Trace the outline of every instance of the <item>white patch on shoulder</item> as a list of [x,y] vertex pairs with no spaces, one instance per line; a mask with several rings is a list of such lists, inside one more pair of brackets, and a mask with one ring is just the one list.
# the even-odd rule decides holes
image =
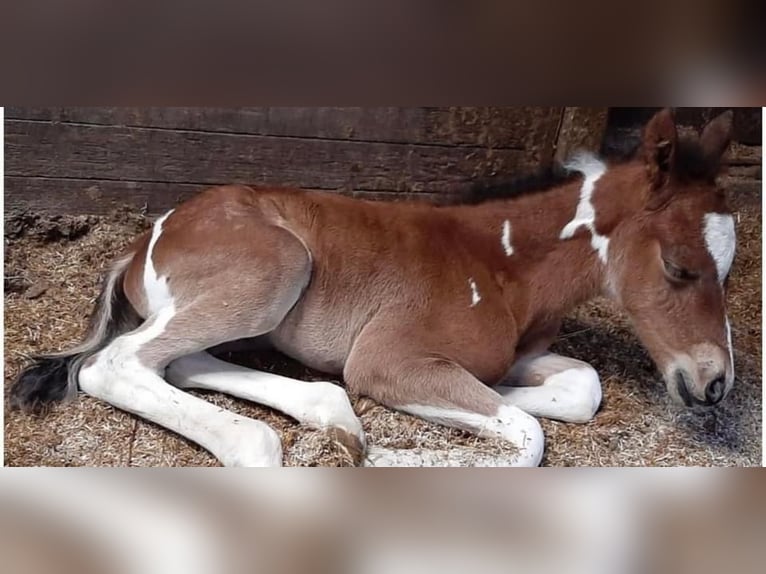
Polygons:
[[715,263],[719,281],[723,283],[730,270],[734,258],[736,246],[736,239],[734,219],[731,214],[709,213],[704,216],[703,227],[706,246]]
[[469,278],[468,282],[471,290],[472,300],[471,307],[475,306],[481,301],[481,297],[478,291],[477,286],[473,278]]
[[501,244],[506,255],[510,257],[515,252],[511,244],[511,225],[509,220],[505,220],[503,224],[502,234],[501,239]]
[[170,216],[173,210],[171,210],[161,217],[154,223],[151,237],[147,251],[144,267],[143,279],[149,313],[152,315],[167,307],[172,306],[173,300],[168,287],[166,277],[158,277],[152,259],[153,250],[161,234],[164,221]]
[[587,153],[580,153],[571,159],[564,167],[569,170],[583,173],[584,179],[580,194],[580,198],[574,218],[561,230],[560,239],[564,240],[571,238],[580,227],[586,227],[591,233],[591,244],[593,249],[597,251],[599,256],[603,263],[607,262],[609,238],[598,234],[595,229],[595,208],[592,202],[592,197],[596,182],[600,179],[607,169],[606,165],[594,155]]

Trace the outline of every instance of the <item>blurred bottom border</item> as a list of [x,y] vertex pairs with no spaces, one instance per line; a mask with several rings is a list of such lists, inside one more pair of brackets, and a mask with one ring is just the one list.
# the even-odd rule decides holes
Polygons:
[[5,469],[0,475],[0,549],[4,572],[83,574],[108,571],[128,574],[261,572],[272,573],[434,574],[515,572],[568,573],[670,572],[679,573],[761,572],[764,557],[766,502],[761,471],[712,469],[571,469],[516,471],[492,469],[387,469],[359,472],[313,469],[231,470],[42,469]]

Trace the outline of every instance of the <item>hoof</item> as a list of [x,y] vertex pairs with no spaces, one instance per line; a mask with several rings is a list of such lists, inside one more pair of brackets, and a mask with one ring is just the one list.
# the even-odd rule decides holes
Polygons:
[[258,421],[247,419],[240,419],[232,428],[229,435],[222,441],[223,445],[213,452],[223,465],[227,467],[282,467],[282,446],[280,437],[271,427]]

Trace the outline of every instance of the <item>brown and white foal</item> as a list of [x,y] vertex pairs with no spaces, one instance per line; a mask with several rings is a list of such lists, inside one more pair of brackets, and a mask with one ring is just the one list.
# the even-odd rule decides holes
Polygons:
[[[86,341],[67,353],[42,358],[20,375],[12,390],[13,405],[33,409],[81,390],[187,437],[210,451],[225,465],[280,465],[282,444],[268,425],[224,410],[184,391],[190,388],[216,390],[273,407],[306,424],[326,429],[360,461],[365,449],[364,432],[343,388],[328,382],[303,382],[228,364],[205,351],[228,341],[259,337],[308,366],[343,377],[349,390],[424,419],[509,441],[520,449],[514,465],[539,465],[545,440],[536,416],[583,423],[595,415],[601,400],[600,378],[589,364],[547,352],[566,312],[579,303],[604,293],[624,308],[663,375],[671,397],[689,406],[717,404],[733,386],[734,372],[724,286],[735,252],[734,221],[714,180],[731,132],[730,112],[712,121],[695,142],[679,141],[672,113],[663,109],[646,126],[640,151],[632,161],[610,166],[592,156],[580,155],[567,167],[581,176],[546,192],[474,205],[440,206],[362,201],[329,194],[232,186],[209,189],[166,214],[116,262],[105,283]],[[377,452],[382,465],[398,459]]]

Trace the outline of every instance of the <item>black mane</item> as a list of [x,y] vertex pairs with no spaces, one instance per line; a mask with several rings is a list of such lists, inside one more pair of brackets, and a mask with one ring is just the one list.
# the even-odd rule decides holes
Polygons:
[[[487,180],[474,183],[469,189],[446,198],[439,202],[443,205],[474,205],[497,200],[510,199],[533,193],[543,192],[576,179],[580,175],[557,164],[531,173],[512,178]],[[711,179],[717,175],[720,165],[704,157],[697,134],[679,134],[674,165],[674,175],[687,180]],[[614,165],[631,161],[637,157],[641,144],[641,133],[634,130],[626,131],[619,130],[607,135],[598,156]]]
[[497,200],[509,199],[532,193],[542,192],[575,179],[578,175],[559,166],[545,168],[533,173],[523,175],[513,178],[487,180],[474,183],[470,188],[446,199],[442,203],[446,205],[474,205]]

